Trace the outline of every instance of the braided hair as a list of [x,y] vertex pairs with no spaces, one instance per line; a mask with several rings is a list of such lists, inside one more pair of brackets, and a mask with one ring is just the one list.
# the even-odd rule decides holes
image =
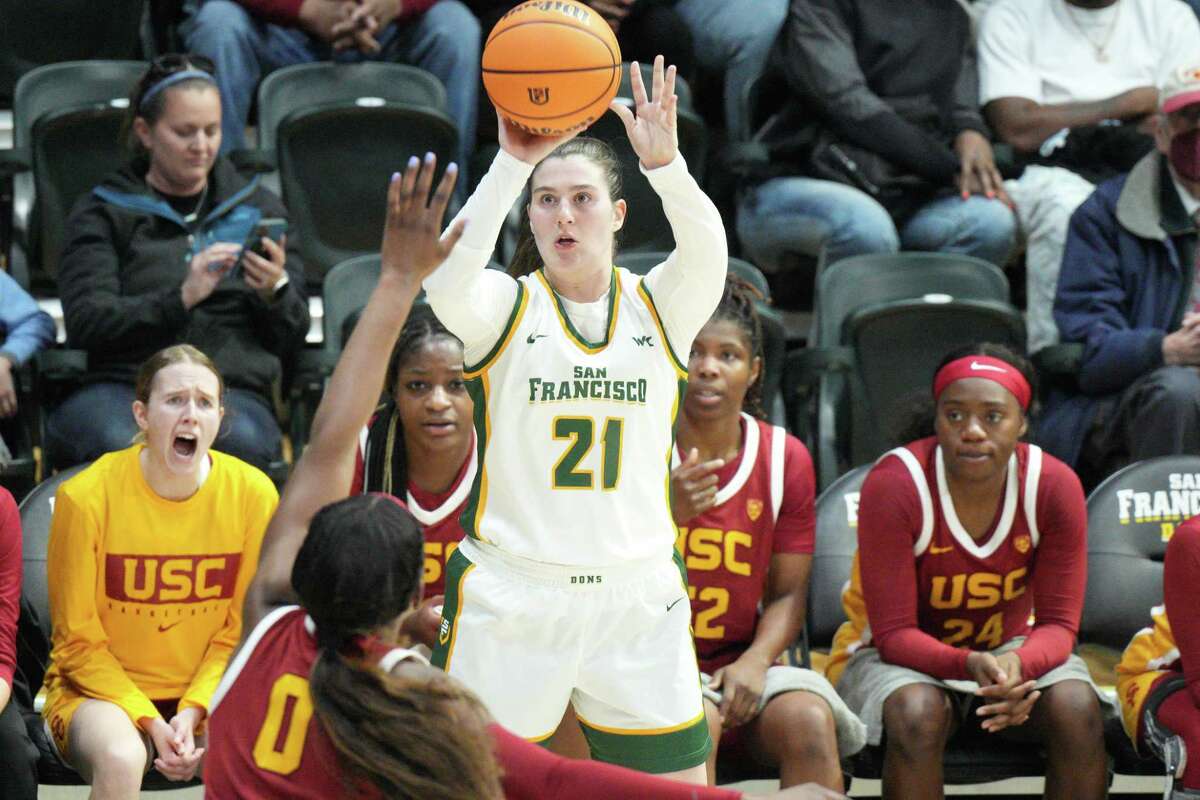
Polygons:
[[[751,359],[758,358],[763,364],[763,335],[761,319],[755,305],[766,300],[756,287],[735,274],[729,274],[726,279],[723,295],[708,323],[727,321],[737,326],[744,334]],[[762,374],[760,369],[759,376],[748,386],[743,402],[743,411],[759,419],[767,419],[762,396]]]
[[[381,492],[401,497],[407,488],[408,477],[404,430],[394,395],[381,404],[368,427],[367,443],[364,455],[364,492]],[[401,369],[426,345],[440,338],[446,338],[461,346],[461,341],[444,326],[427,305],[421,304],[413,307],[390,356],[387,374],[393,387]]]

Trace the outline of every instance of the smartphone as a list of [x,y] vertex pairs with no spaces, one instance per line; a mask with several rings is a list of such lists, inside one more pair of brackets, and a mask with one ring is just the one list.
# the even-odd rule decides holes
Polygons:
[[[265,258],[269,258],[261,240],[264,236],[279,245],[288,228],[288,220],[281,218],[267,217],[259,220],[252,230],[243,246],[243,251],[248,251]],[[236,264],[230,275],[236,279],[241,279],[243,267],[241,260]]]

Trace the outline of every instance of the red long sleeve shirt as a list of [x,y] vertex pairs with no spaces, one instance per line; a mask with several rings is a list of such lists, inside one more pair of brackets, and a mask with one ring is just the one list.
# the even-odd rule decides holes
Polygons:
[[834,681],[856,647],[870,642],[886,661],[944,679],[967,679],[966,660],[970,650],[991,650],[1018,636],[1028,636],[1018,652],[1024,679],[1036,678],[1063,662],[1073,649],[1082,607],[1086,577],[1086,509],[1079,480],[1065,464],[1029,445],[1019,444],[1010,462],[1008,479],[991,526],[980,540],[973,539],[960,523],[951,501],[935,440],[930,437],[885,455],[873,468],[862,488],[858,513],[859,547],[852,579],[843,599],[851,619],[836,636],[830,672]]
[[18,509],[12,495],[0,486],[0,679],[11,686],[16,664],[16,639],[22,578],[22,534]]

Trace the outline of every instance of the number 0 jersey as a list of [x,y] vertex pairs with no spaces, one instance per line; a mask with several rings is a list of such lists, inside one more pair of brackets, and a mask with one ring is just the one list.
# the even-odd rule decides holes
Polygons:
[[669,511],[668,484],[674,421],[686,383],[686,370],[669,344],[652,299],[641,278],[614,267],[609,290],[608,322],[602,342],[588,342],[577,332],[541,270],[521,278],[512,314],[495,348],[480,362],[464,372],[473,399],[480,468],[461,519],[466,534],[517,556],[556,564],[604,566],[651,558],[669,558],[676,531]]
[[[294,800],[322,800],[345,796],[346,792],[336,750],[314,713],[308,679],[318,651],[312,624],[304,610],[297,606],[284,606],[263,617],[227,670],[212,699],[207,752],[204,769],[205,796],[211,800],[288,797]],[[369,646],[368,657],[376,661],[380,669],[388,672],[400,661],[410,657],[424,660],[418,653],[402,648],[390,649],[378,643]],[[378,797],[369,785],[355,796]]]

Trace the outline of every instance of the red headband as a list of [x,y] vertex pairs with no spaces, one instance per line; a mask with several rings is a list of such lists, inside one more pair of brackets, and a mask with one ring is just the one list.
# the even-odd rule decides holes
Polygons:
[[987,356],[974,355],[963,357],[950,362],[941,368],[936,375],[932,386],[935,402],[948,385],[956,381],[967,378],[981,378],[995,382],[1007,389],[1016,399],[1023,411],[1028,410],[1032,392],[1030,385],[1021,372],[1005,361]]

